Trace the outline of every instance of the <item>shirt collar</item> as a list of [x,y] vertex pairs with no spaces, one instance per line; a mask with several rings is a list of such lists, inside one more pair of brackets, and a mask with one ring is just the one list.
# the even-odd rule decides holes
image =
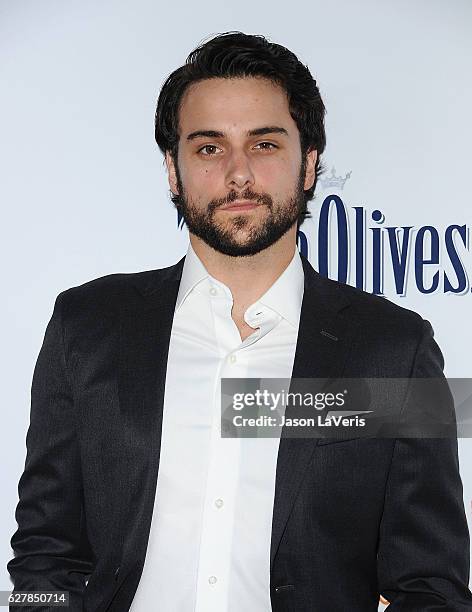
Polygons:
[[298,327],[304,288],[304,272],[299,250],[295,247],[295,253],[290,263],[269,289],[260,297],[254,305],[250,306],[248,310],[256,309],[261,304],[268,307],[277,313],[290,323],[293,327]]
[[192,291],[197,285],[210,276],[203,264],[195,252],[190,243],[185,257],[179,289],[175,309],[177,310]]
[[[250,313],[258,308],[261,304],[271,309],[288,321],[294,327],[298,328],[304,287],[304,272],[300,254],[297,248],[292,259],[288,266],[268,290],[253,304],[246,311]],[[208,278],[218,284],[224,285],[209,274],[201,261],[190,244],[185,258],[182,273],[175,309],[179,308],[190,293],[204,280]]]

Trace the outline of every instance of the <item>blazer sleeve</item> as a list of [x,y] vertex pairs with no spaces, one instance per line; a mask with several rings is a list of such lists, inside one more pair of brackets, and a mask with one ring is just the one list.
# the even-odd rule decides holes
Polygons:
[[[463,612],[472,610],[472,595],[468,587],[469,577],[469,536],[464,507],[462,484],[459,471],[457,438],[398,438],[395,442],[386,490],[385,502],[380,529],[377,562],[379,591],[390,603],[388,611],[416,612],[423,611]],[[423,321],[423,333],[416,352],[411,378],[435,377],[447,383],[443,373],[444,362],[442,354],[433,337],[433,331],[429,321]],[[451,407],[444,406],[446,415]]]
[[[15,515],[19,527],[10,540],[15,556],[7,565],[14,584],[14,591],[37,590],[69,591],[71,612],[82,610],[82,594],[87,576],[93,571],[93,557],[86,537],[82,487],[77,434],[77,417],[75,413],[72,387],[67,368],[64,346],[62,318],[62,307],[64,291],[56,299],[52,316],[47,326],[44,338],[34,370],[31,391],[31,403],[30,422],[26,440],[27,453],[24,470],[18,485],[19,499]],[[50,610],[47,606],[36,606],[21,609]]]

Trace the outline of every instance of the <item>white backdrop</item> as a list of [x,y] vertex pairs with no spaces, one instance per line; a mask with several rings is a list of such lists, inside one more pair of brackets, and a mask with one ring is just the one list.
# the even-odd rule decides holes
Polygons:
[[[467,194],[470,170],[472,88],[470,80],[472,5],[469,0],[370,0],[293,1],[286,5],[245,0],[229,5],[210,0],[164,5],[156,1],[24,0],[0,1],[0,148],[2,223],[1,253],[3,296],[0,306],[3,411],[5,423],[0,432],[2,503],[0,507],[0,557],[4,559],[0,590],[12,588],[5,566],[11,555],[9,540],[16,527],[17,481],[23,469],[32,372],[56,295],[62,290],[108,273],[137,271],[171,265],[186,252],[187,232],[178,230],[161,157],[153,138],[153,118],[158,92],[164,79],[204,37],[231,29],[262,34],[293,49],[317,78],[327,110],[326,179],[334,166],[338,177],[351,173],[344,186],[321,185],[312,207],[313,217],[302,226],[308,240],[310,261],[317,267],[318,212],[326,194],[340,196],[353,229],[353,207],[362,207],[366,215],[366,269],[371,270],[371,227],[411,226],[413,238],[406,269],[406,293],[400,296],[395,289],[388,249],[385,264],[385,297],[417,311],[431,321],[444,354],[448,377],[471,376],[469,349],[472,339],[470,285],[462,296],[443,293],[443,271],[457,284],[445,246],[445,229],[452,224],[466,225],[467,241],[455,240],[463,272],[472,278],[469,232],[472,220]],[[441,260],[426,273],[427,283],[436,269],[442,273],[437,292],[424,295],[416,288],[414,270],[414,237],[425,224],[438,230]],[[459,440],[466,512],[471,525],[472,475],[472,440]],[[385,215],[383,225],[370,219],[376,208]]]

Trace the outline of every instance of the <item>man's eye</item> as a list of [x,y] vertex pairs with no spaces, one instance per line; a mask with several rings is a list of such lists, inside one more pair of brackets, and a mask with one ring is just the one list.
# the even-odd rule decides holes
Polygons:
[[[198,153],[204,156],[214,156],[220,149],[215,145],[205,145],[198,150]],[[259,150],[268,151],[279,148],[275,144],[268,142],[261,142],[256,145],[256,148],[259,148]]]
[[256,145],[256,147],[260,147],[263,150],[270,150],[278,148],[277,145],[274,144],[269,142],[263,142]]
[[202,153],[205,156],[210,156],[215,154],[218,149],[219,148],[215,145],[206,145],[204,146],[198,150],[198,153]]

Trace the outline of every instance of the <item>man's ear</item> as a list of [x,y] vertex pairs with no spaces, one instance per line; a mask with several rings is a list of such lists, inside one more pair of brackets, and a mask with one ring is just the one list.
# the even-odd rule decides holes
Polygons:
[[168,180],[170,189],[174,195],[179,195],[177,180],[177,176],[175,164],[174,159],[170,152],[168,150],[165,155],[165,160],[167,168],[168,174]]
[[305,191],[309,190],[313,185],[315,181],[316,176],[315,169],[318,156],[317,150],[311,149],[306,154],[306,166],[304,186]]

